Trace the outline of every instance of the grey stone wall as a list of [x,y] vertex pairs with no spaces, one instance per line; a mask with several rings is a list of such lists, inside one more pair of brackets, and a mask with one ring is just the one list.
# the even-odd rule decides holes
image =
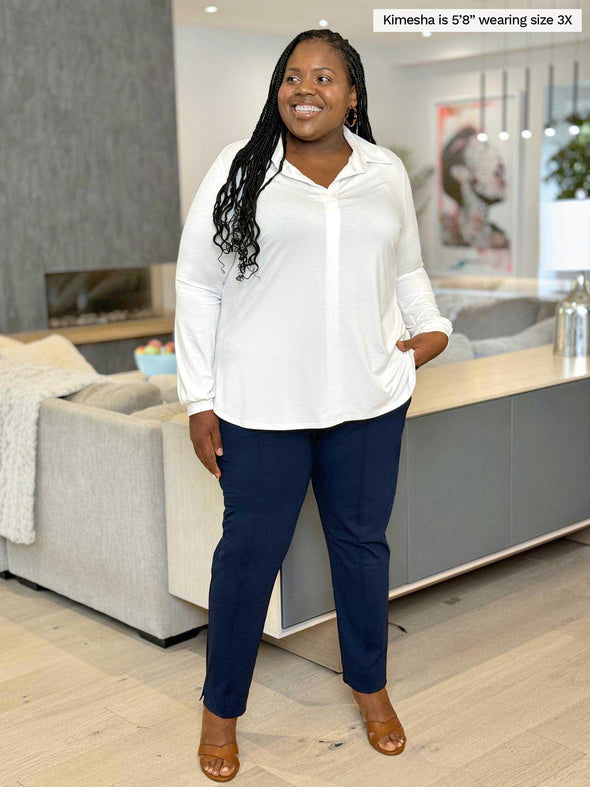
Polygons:
[[181,232],[176,129],[173,36],[171,0],[1,0],[0,15],[0,332],[47,328],[44,272],[145,265],[175,261]]

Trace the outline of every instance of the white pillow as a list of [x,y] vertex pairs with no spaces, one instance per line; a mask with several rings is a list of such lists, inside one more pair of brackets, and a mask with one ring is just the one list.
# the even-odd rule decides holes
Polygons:
[[[38,365],[48,366],[56,368],[72,368],[96,373],[96,369],[88,362],[71,341],[60,334],[50,334],[42,339],[28,343],[22,342],[16,342],[16,347],[11,344],[0,345],[0,356]],[[7,337],[3,337],[5,341]]]

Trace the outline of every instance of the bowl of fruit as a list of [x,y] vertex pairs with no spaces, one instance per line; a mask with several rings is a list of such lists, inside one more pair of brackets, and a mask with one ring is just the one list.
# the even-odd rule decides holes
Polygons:
[[174,341],[170,341],[165,343],[158,339],[152,339],[147,344],[138,346],[134,352],[134,357],[137,368],[148,377],[158,374],[173,374],[177,373],[177,367]]

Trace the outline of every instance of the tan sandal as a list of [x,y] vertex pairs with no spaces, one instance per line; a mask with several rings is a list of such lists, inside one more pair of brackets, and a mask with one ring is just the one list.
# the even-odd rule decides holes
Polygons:
[[239,760],[237,756],[238,752],[238,746],[236,742],[232,742],[221,746],[203,743],[199,745],[198,752],[198,756],[207,755],[226,760],[230,762],[235,766],[233,772],[227,776],[215,775],[206,771],[203,764],[203,760],[200,758],[200,766],[203,773],[212,780],[219,782],[225,782],[234,778],[238,772],[240,765]]
[[[379,752],[386,755],[397,755],[402,753],[405,747],[406,741],[404,729],[394,710],[394,716],[390,719],[384,722],[372,721],[364,721],[367,730],[367,734],[369,741],[373,747]],[[383,748],[379,745],[379,741],[390,732],[393,732],[402,738],[402,743],[393,750],[388,750]]]

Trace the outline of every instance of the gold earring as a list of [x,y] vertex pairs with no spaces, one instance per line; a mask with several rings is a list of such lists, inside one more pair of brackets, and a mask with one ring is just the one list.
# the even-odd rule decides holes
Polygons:
[[[345,119],[345,123],[348,127],[352,127],[351,128],[355,126],[357,122],[357,112],[355,107],[349,107],[346,114]],[[354,114],[354,118],[352,122],[350,124],[348,121],[348,116],[351,109],[353,110]]]

